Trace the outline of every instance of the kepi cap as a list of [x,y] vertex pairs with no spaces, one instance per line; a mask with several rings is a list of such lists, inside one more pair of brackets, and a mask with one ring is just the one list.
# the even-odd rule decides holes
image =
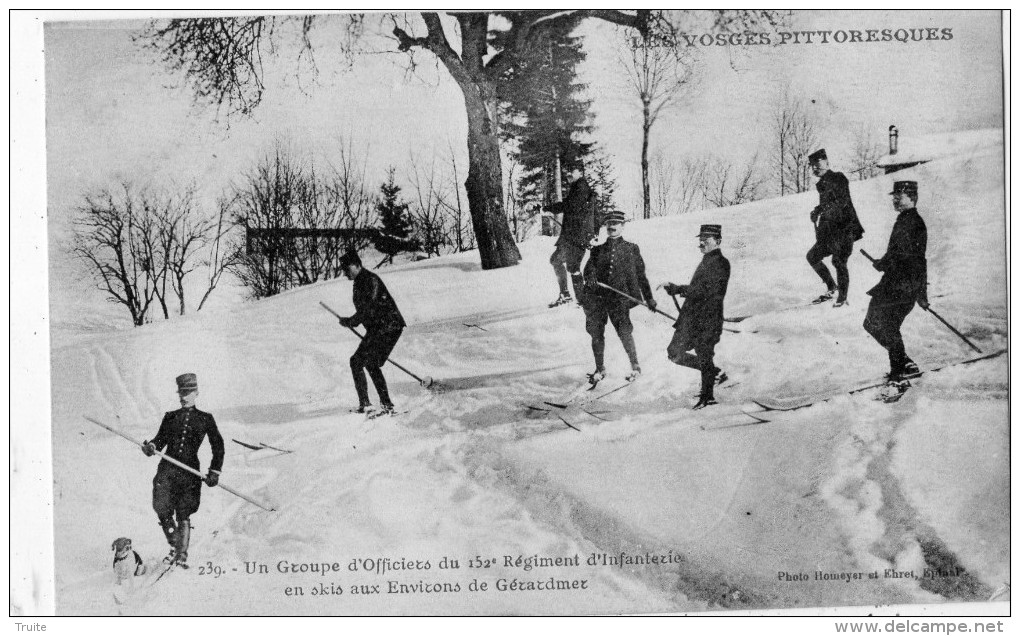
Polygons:
[[176,383],[178,388],[178,392],[184,393],[198,390],[197,377],[195,373],[185,373],[176,377]]
[[808,158],[809,163],[815,163],[821,160],[827,160],[827,155],[825,149],[820,149],[810,154]]
[[893,186],[893,190],[888,193],[891,195],[899,192],[903,192],[917,196],[918,190],[918,185],[916,181],[908,180],[896,181]]
[[721,225],[717,224],[702,224],[698,235],[698,237],[707,236],[712,237],[717,239],[721,239]]
[[352,250],[346,252],[340,257],[339,264],[341,269],[354,265],[359,267],[363,266],[361,260],[356,251]]
[[628,221],[627,220],[625,213],[619,210],[612,210],[605,215],[603,222],[604,225],[615,224],[622,224]]

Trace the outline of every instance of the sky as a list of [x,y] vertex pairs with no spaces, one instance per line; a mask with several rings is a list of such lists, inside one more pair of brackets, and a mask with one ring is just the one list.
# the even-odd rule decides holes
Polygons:
[[[396,52],[392,37],[365,40],[376,51],[356,56],[350,69],[336,48],[337,23],[326,22],[315,33],[317,76],[296,72],[296,50],[284,46],[267,64],[265,100],[251,119],[218,117],[214,108],[194,102],[190,89],[133,40],[146,23],[133,19],[52,22],[45,25],[47,188],[51,254],[58,259],[67,234],[67,220],[85,192],[126,180],[136,183],[197,184],[201,196],[210,201],[241,176],[278,139],[320,160],[335,160],[338,147],[347,144],[364,163],[368,183],[382,183],[387,165],[397,166],[397,178],[407,187],[409,162],[448,164],[452,153],[462,167],[466,162],[466,124],[461,91],[429,53],[418,52],[414,74],[407,73],[407,56]],[[914,135],[1002,126],[1001,24],[997,12],[811,12],[794,13],[783,31],[920,28],[952,29],[950,41],[697,48],[702,78],[655,126],[650,150],[674,160],[711,153],[736,161],[770,152],[768,121],[777,95],[784,88],[809,101],[823,125],[820,139],[837,171],[852,144],[851,131],[863,127],[883,145],[889,124],[898,125],[902,144]],[[589,19],[577,31],[589,56],[579,72],[593,102],[595,141],[610,155],[616,171],[618,203],[633,213],[639,205],[641,128],[639,104],[624,85],[616,52],[618,28]]]
[[[418,77],[406,77],[403,54],[363,54],[349,72],[336,72],[339,57],[326,39],[336,33],[334,25],[324,25],[319,34],[318,85],[293,78],[295,67],[289,60],[268,67],[266,99],[252,120],[215,121],[213,108],[193,105],[191,91],[132,40],[143,23],[129,20],[49,24],[46,32],[47,116],[51,211],[73,202],[88,182],[101,182],[114,175],[143,179],[147,173],[176,179],[218,182],[248,165],[252,157],[278,136],[317,151],[348,137],[373,156],[369,164],[377,173],[384,164],[406,165],[408,155],[429,156],[452,145],[462,154],[465,124],[460,90],[429,54],[418,53]],[[654,131],[653,148],[676,155],[707,150],[728,154],[762,143],[772,100],[782,85],[812,101],[836,147],[844,143],[837,133],[851,123],[870,125],[879,136],[894,122],[903,136],[1001,125],[1001,49],[997,13],[960,14],[929,12],[797,12],[787,30],[952,27],[954,36],[950,42],[794,45],[779,47],[712,47],[702,52],[703,79],[680,106],[666,113]],[[640,113],[636,101],[623,85],[614,48],[616,28],[590,20],[578,30],[589,56],[580,77],[588,85],[595,115],[595,138],[617,162],[621,191],[636,191],[639,180],[628,172],[640,150]],[[377,43],[378,48],[392,50],[392,43]]]

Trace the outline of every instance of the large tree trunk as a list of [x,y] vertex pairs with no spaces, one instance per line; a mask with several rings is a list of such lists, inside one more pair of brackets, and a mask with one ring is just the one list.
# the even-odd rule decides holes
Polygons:
[[513,237],[503,203],[502,168],[496,124],[493,120],[494,107],[490,109],[486,105],[485,87],[475,84],[461,85],[465,98],[468,126],[468,153],[469,167],[465,185],[473,227],[483,269],[493,269],[516,265],[521,257]]

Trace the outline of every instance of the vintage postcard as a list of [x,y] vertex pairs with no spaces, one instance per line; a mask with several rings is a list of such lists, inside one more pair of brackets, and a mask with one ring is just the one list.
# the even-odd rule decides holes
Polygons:
[[[789,611],[945,613],[947,606],[1008,615],[1010,595],[1010,461],[1003,16],[1000,12],[573,9],[348,14],[74,15],[44,21],[46,217],[50,402],[32,407],[49,423],[52,475],[52,569],[15,584],[11,613],[43,613],[37,586],[50,586],[56,615],[560,615]],[[33,421],[12,421],[14,469],[30,465],[20,441]]]

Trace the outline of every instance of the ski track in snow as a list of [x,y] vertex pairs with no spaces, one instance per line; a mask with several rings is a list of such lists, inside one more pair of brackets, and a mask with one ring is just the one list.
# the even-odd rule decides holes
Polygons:
[[[409,323],[392,357],[416,373],[436,378],[436,391],[428,392],[393,366],[384,368],[395,400],[408,414],[371,420],[349,412],[355,396],[347,360],[358,342],[316,303],[351,314],[349,282],[328,281],[233,309],[111,334],[54,332],[53,424],[58,612],[67,614],[186,613],[609,613],[974,599],[1008,580],[1008,501],[1008,468],[1004,466],[1005,358],[926,375],[897,405],[875,404],[868,393],[841,397],[791,413],[768,413],[762,425],[741,412],[756,395],[841,387],[885,369],[885,353],[861,328],[871,286],[879,279],[858,254],[851,261],[850,307],[839,310],[823,305],[765,314],[817,295],[819,283],[802,257],[813,240],[807,214],[818,196],[811,194],[632,224],[625,234],[643,249],[651,283],[687,281],[700,257],[691,238],[701,222],[723,222],[725,251],[734,265],[726,314],[758,313],[717,345],[716,360],[731,376],[717,407],[691,412],[698,374],[665,360],[671,322],[638,306],[632,312],[643,376],[631,386],[600,399],[582,393],[565,412],[527,410],[565,397],[592,366],[582,311],[575,307],[545,308],[555,293],[546,238],[522,244],[523,263],[515,268],[481,272],[472,253],[381,270]],[[167,549],[149,504],[154,463],[122,440],[80,420],[84,412],[120,425],[139,438],[154,436],[162,412],[176,408],[173,376],[186,371],[199,373],[199,407],[214,414],[228,449],[223,481],[278,508],[268,514],[220,490],[204,488],[192,542],[192,570],[174,572],[154,590],[118,607],[112,600],[108,545],[114,536],[130,536],[144,558],[159,558]],[[1001,145],[960,158],[936,161],[895,176],[925,183],[920,208],[929,228],[929,277],[934,306],[989,350],[1006,344],[1005,276],[1001,248]],[[197,571],[206,562],[243,570],[248,563],[347,561],[354,557],[460,558],[461,570],[399,573],[386,577],[341,572],[343,584],[484,579],[548,576],[551,572],[463,569],[471,556],[532,555],[557,556],[622,551],[678,552],[685,558],[677,567],[558,569],[551,574],[591,579],[584,594],[451,595],[389,595],[312,600],[283,596],[283,585],[327,582],[308,576],[226,574],[229,586]],[[965,567],[970,578],[955,587],[895,578],[854,586],[777,583],[777,572],[919,570],[936,561]],[[881,256],[894,218],[887,195],[892,176],[852,184],[852,194],[868,234],[857,246]],[[917,308],[903,326],[908,352],[920,363],[968,356],[965,345]],[[611,325],[607,327],[607,390],[618,385],[629,366]],[[995,458],[971,481],[973,447]],[[294,450],[289,454],[243,449],[231,438]],[[966,431],[970,407],[983,414],[984,437]],[[762,239],[762,218],[782,241]],[[935,468],[954,457],[954,468],[943,475]]]

